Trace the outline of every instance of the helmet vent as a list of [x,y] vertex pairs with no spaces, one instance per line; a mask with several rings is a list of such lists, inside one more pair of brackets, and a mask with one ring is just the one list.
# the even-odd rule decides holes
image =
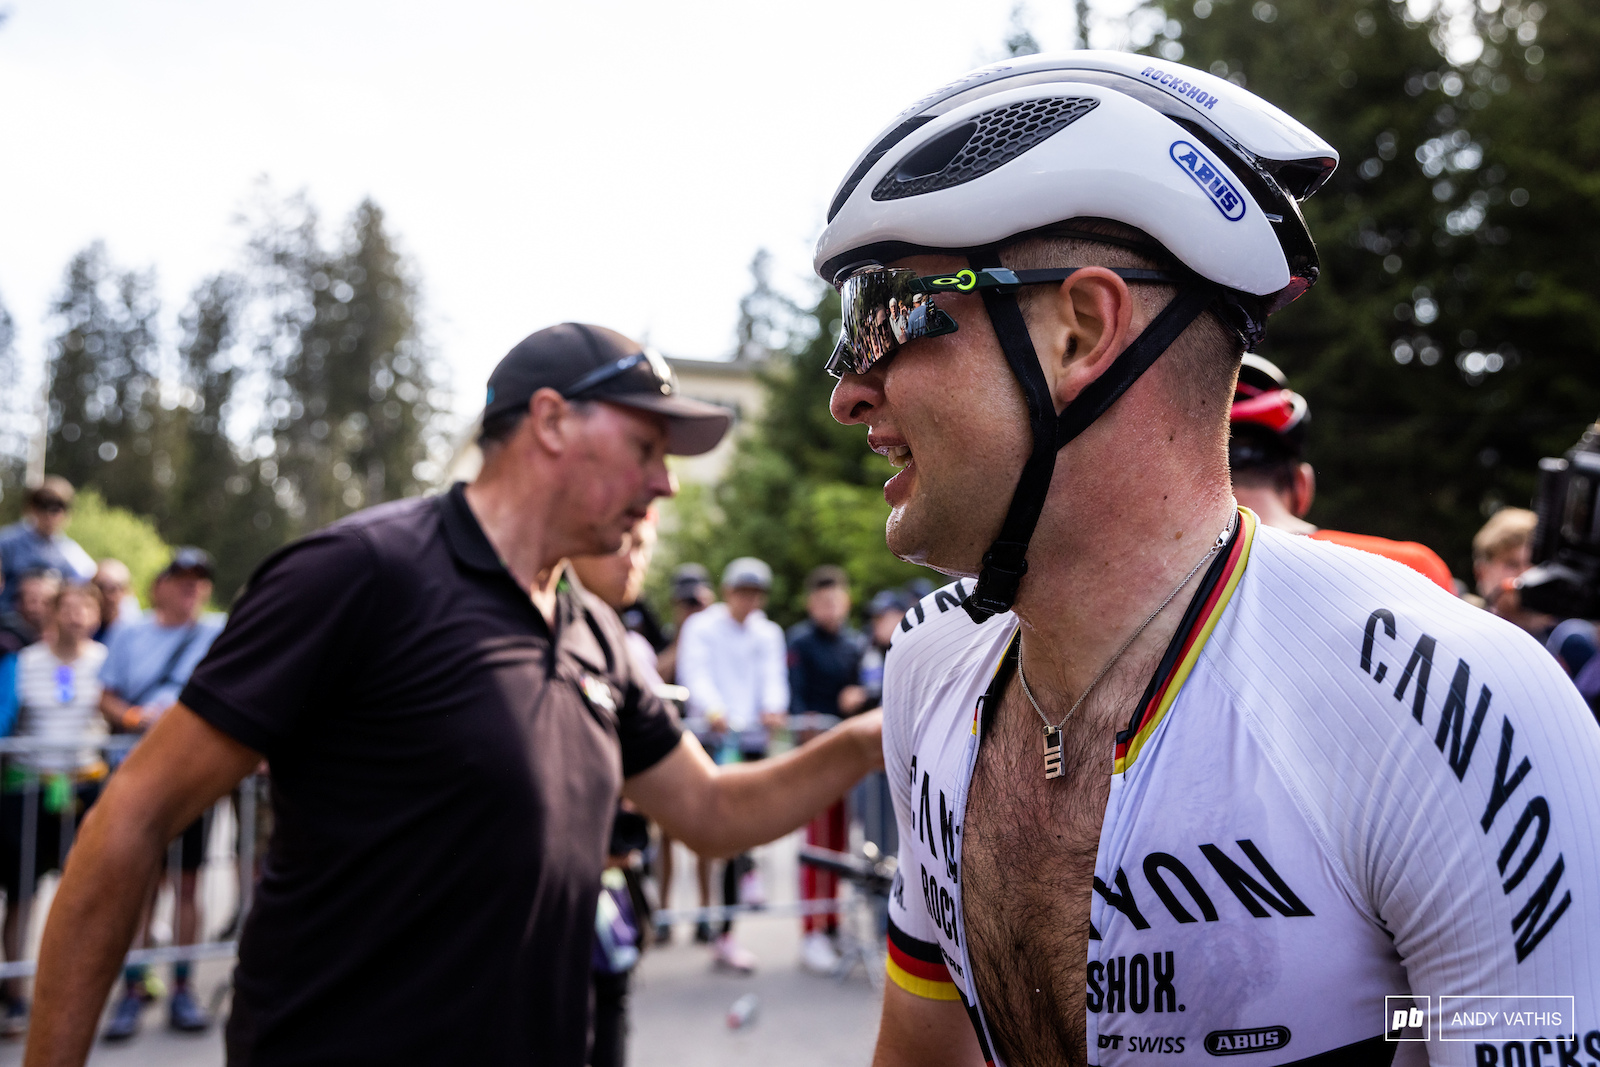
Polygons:
[[905,158],[896,169],[882,178],[872,192],[872,200],[883,201],[918,195],[963,184],[1002,166],[1093,110],[1100,101],[1091,97],[1043,97],[990,110],[937,137]]

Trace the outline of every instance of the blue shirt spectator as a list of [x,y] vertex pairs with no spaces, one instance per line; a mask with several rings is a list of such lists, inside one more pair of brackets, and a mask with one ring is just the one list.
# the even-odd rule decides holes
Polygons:
[[56,571],[69,581],[86,582],[93,578],[96,570],[95,562],[79,545],[62,531],[70,511],[74,494],[72,487],[65,479],[52,476],[27,494],[23,520],[0,530],[0,570],[3,574],[4,588],[0,590],[0,613],[13,608],[19,578],[29,572],[49,570]]
[[176,701],[180,692],[222,628],[221,619],[203,618],[173,626],[165,626],[153,616],[117,627],[113,632],[108,655],[101,672],[102,684],[127,702],[157,713]]
[[201,613],[212,591],[210,558],[198,549],[183,548],[156,578],[151,589],[152,609],[145,617],[114,630],[101,678],[105,690],[101,706],[108,718],[130,731],[143,732],[174,702],[224,626],[221,618],[201,618]]

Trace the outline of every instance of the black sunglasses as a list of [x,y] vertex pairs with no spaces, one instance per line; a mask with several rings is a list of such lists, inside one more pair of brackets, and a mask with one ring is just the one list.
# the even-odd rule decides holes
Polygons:
[[593,370],[561,390],[561,395],[568,399],[581,399],[584,394],[593,392],[599,387],[643,367],[646,373],[639,375],[641,388],[609,390],[613,392],[656,392],[671,396],[675,391],[675,378],[670,368],[659,354],[651,350],[644,350]]
[[[863,373],[912,340],[957,332],[957,322],[935,303],[936,293],[984,291],[1012,292],[1022,286],[1063,281],[1083,267],[1011,271],[1003,268],[963,269],[947,275],[923,276],[913,270],[866,267],[856,272],[841,285],[842,325],[838,344],[826,367],[828,374],[841,378],[845,372]],[[1127,281],[1177,284],[1187,276],[1173,271],[1141,269],[1111,269],[1113,273]]]

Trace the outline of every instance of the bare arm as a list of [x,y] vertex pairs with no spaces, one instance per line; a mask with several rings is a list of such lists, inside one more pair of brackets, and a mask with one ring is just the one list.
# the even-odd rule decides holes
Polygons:
[[[99,706],[100,712],[108,724],[115,729],[138,730],[143,721],[142,709],[136,707],[108,688],[102,690]],[[135,713],[130,717],[129,712]]]
[[804,745],[781,756],[748,764],[714,765],[693,736],[684,733],[677,747],[654,767],[627,780],[623,794],[673,836],[702,856],[729,856],[774,839],[802,825],[836,799],[865,774],[882,766],[881,715],[874,713],[853,718]]
[[72,850],[43,934],[25,1065],[29,1067],[77,1067],[85,1062],[101,1009],[134,934],[148,885],[157,877],[165,847],[215,801],[257,767],[262,755],[224,735],[181,704],[174,704],[109,781],[104,794],[87,815]]
[[880,1026],[872,1067],[979,1067],[983,1060],[972,1026],[959,1000],[936,1000],[923,998],[908,992],[892,982],[886,982]]

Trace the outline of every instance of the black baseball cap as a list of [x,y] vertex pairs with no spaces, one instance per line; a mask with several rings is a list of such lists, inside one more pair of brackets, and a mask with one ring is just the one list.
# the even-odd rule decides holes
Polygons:
[[731,425],[732,415],[726,408],[680,396],[674,372],[659,354],[612,330],[587,324],[565,323],[533,333],[510,350],[489,377],[484,418],[524,407],[540,388],[553,388],[570,400],[597,400],[660,414],[668,419],[668,452],[677,455],[700,455],[716,447]]

